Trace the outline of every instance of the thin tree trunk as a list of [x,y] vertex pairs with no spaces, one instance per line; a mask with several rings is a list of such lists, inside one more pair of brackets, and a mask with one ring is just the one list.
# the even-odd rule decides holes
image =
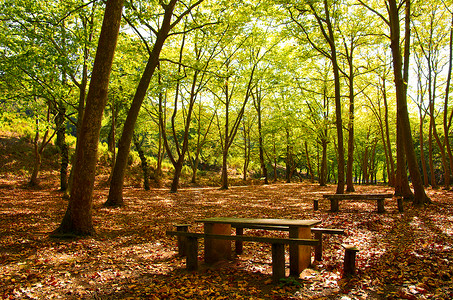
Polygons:
[[[453,170],[453,154],[451,148],[449,137],[449,129],[451,124],[448,120],[448,111],[449,95],[451,76],[452,71],[453,47],[453,12],[452,17],[450,30],[449,49],[449,56],[448,67],[447,80],[445,92],[444,109],[443,122],[444,138],[444,142],[446,147],[446,151],[449,158],[449,168],[445,168],[450,172],[444,176],[450,181],[450,177]],[[451,113],[453,116],[453,111]],[[450,119],[451,121],[451,116]]]
[[132,137],[135,125],[142,103],[144,99],[152,77],[159,62],[160,53],[171,28],[171,20],[174,8],[177,0],[172,0],[166,5],[164,5],[164,18],[160,30],[158,31],[154,46],[150,55],[146,66],[137,88],[125,121],[122,134],[118,144],[118,151],[109,191],[108,198],[104,205],[112,207],[124,205],[123,194],[124,179],[130,148]]
[[291,175],[292,161],[292,157],[290,141],[290,136],[289,129],[287,128],[285,128],[286,132],[286,145],[287,143],[286,150],[286,161],[285,159],[286,167],[286,174],[285,179],[286,177],[286,182],[289,183],[291,182]]
[[433,189],[437,189],[438,188],[437,181],[435,174],[435,170],[433,160],[433,140],[432,142],[433,134],[433,124],[431,120],[430,121],[429,127],[428,146],[429,161],[430,177],[430,182]]
[[56,144],[59,150],[61,159],[60,168],[60,191],[66,191],[68,184],[68,164],[69,160],[68,153],[68,147],[66,143],[65,136],[66,131],[65,124],[65,109],[62,103],[58,103],[58,111],[56,119]]
[[307,168],[309,172],[311,179],[312,184],[315,180],[314,174],[310,161],[310,156],[308,150],[308,144],[306,140],[305,143],[305,148],[307,163]]
[[387,150],[389,154],[389,161],[388,176],[389,186],[395,186],[395,166],[392,149],[391,148],[390,136],[389,117],[388,107],[387,94],[385,81],[387,79],[383,78],[383,82],[382,89],[384,105],[384,116],[385,132],[387,144]]
[[149,169],[146,156],[145,155],[137,136],[134,133],[133,138],[134,145],[139,155],[139,157],[141,161],[141,166],[143,174],[144,190],[148,190],[150,189],[149,180]]
[[[257,111],[258,122],[258,126],[259,154],[260,164],[262,175],[263,178],[264,176],[264,183],[268,185],[268,177],[267,170],[264,157],[264,140],[262,130],[262,107],[261,109],[262,98],[261,94],[258,91],[258,86],[257,88],[256,97],[256,101],[254,101],[256,111]],[[255,96],[253,99],[255,100]]]
[[420,116],[419,133],[420,153],[420,157],[422,168],[424,183],[425,187],[429,186],[428,176],[427,171],[425,155],[424,150],[424,132],[423,128],[424,118],[422,115],[422,112],[420,112]]

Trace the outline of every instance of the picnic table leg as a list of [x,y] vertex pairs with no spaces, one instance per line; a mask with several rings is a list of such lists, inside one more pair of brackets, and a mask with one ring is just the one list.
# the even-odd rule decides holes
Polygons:
[[[238,255],[243,253],[243,243],[244,242],[237,240],[235,242],[235,251]],[[236,228],[236,235],[243,235],[243,228],[238,228],[240,227]]]
[[316,247],[315,245],[315,260],[318,261],[322,261],[322,232],[315,232],[314,237],[315,235],[315,239],[319,240],[319,243]]
[[[231,240],[223,240],[208,238],[204,238],[205,248],[205,262],[208,264],[212,264],[222,260],[227,260],[231,259]],[[213,223],[204,223],[204,232],[208,234],[212,234],[231,235],[231,224]]]
[[337,199],[330,199],[331,205],[331,212],[338,212],[339,210],[339,200]]
[[[289,245],[290,259],[290,275],[292,276],[299,277],[299,274],[305,269],[310,266],[311,262],[311,246],[295,245]],[[289,226],[289,237],[292,238],[311,239],[311,229],[308,227],[297,227]]]
[[378,213],[383,213],[385,212],[384,203],[385,199],[377,199],[377,209]]
[[272,244],[272,280],[274,283],[278,283],[280,279],[281,278],[285,278],[285,261],[284,244]]
[[186,240],[187,244],[186,253],[186,269],[189,271],[194,271],[198,269],[198,238],[196,237],[188,236]]
[[[187,238],[182,236],[178,236],[177,239],[178,254],[181,256],[186,256],[186,242]],[[177,230],[177,231],[188,232],[188,227],[191,225],[187,224],[176,224],[175,226]]]
[[317,211],[319,208],[319,200],[315,199],[313,201],[314,211]]

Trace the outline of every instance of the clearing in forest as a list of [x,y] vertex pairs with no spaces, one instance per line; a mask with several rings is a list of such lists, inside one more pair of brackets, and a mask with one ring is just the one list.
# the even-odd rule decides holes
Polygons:
[[[18,187],[16,182],[3,179],[0,183],[0,295],[5,299],[27,298],[38,299],[57,297],[68,299],[116,299],[120,298],[179,299],[314,299],[322,297],[333,299],[449,299],[453,297],[453,206],[451,202],[451,191],[427,190],[435,204],[417,209],[406,202],[404,213],[399,213],[394,200],[385,200],[386,213],[377,214],[375,201],[347,201],[341,204],[340,213],[330,213],[328,201],[320,201],[320,210],[313,211],[313,199],[320,199],[324,193],[334,193],[335,186],[320,187],[314,184],[277,184],[233,187],[228,190],[213,188],[185,188],[176,193],[169,193],[168,189],[153,189],[149,191],[133,188],[125,189],[126,207],[117,209],[101,207],[108,193],[106,189],[96,190],[94,196],[94,218],[97,235],[89,238],[70,240],[49,239],[48,234],[57,227],[63,216],[67,203],[54,185],[39,189],[29,189]],[[194,220],[216,216],[264,218],[322,219],[321,227],[345,228],[345,236],[325,236],[324,241],[324,260],[304,271],[298,280],[288,279],[277,285],[271,284],[271,246],[264,244],[248,243],[244,244],[244,253],[230,262],[209,267],[202,264],[198,272],[185,272],[185,260],[177,256],[176,239],[165,235],[165,230],[173,230],[176,223],[192,224],[190,230],[201,232],[203,227]],[[358,275],[351,279],[341,279],[343,255],[342,243],[354,244],[360,248],[357,259]],[[391,188],[380,186],[357,186],[358,193],[391,193]],[[287,233],[251,229],[248,234],[279,236]],[[203,246],[200,242],[199,260],[203,260]]]

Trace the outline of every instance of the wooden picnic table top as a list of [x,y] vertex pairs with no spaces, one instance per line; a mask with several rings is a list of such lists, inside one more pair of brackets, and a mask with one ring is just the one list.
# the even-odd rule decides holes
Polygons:
[[323,198],[334,199],[376,199],[381,198],[379,199],[386,198],[392,198],[394,194],[390,193],[374,193],[376,194],[370,193],[361,194],[353,193],[347,193],[345,194],[325,194],[324,193]]
[[308,220],[286,219],[277,219],[255,218],[244,218],[222,217],[212,217],[214,218],[209,218],[198,220],[195,222],[204,223],[215,223],[230,224],[236,226],[264,225],[271,226],[279,226],[302,227],[311,227],[321,223],[321,220]]

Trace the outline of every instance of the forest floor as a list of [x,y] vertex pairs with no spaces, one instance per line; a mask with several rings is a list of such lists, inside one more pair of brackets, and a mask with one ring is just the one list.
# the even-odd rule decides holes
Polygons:
[[[53,239],[48,236],[61,222],[68,203],[59,191],[55,166],[43,166],[40,188],[26,187],[25,171],[14,165],[27,154],[20,147],[6,155],[3,147],[18,145],[17,139],[0,140],[0,260],[0,298],[5,299],[453,299],[453,191],[426,189],[434,204],[418,208],[404,202],[404,213],[399,213],[394,200],[385,200],[386,213],[377,214],[375,201],[346,201],[340,204],[340,212],[329,213],[329,201],[320,201],[320,211],[313,211],[313,199],[321,199],[323,193],[333,193],[336,186],[321,187],[315,184],[303,183],[237,186],[224,191],[214,187],[187,187],[170,194],[168,188],[145,190],[131,186],[124,190],[125,208],[103,208],[109,190],[99,183],[94,194],[93,218],[97,234],[93,237],[77,239]],[[316,262],[297,279],[289,278],[276,285],[271,283],[271,246],[263,244],[245,243],[243,254],[231,261],[213,266],[203,265],[203,243],[200,243],[199,259],[201,267],[198,272],[186,272],[184,259],[177,256],[176,239],[165,235],[165,230],[174,230],[173,225],[179,223],[193,224],[189,230],[201,232],[203,227],[194,220],[215,216],[264,218],[321,219],[320,227],[345,228],[345,236],[326,236],[324,242],[323,262]],[[357,276],[342,280],[343,243],[353,244],[360,248],[357,258]],[[391,188],[384,186],[358,186],[356,192],[369,193],[393,192]],[[260,230],[247,230],[247,234],[274,236],[281,236],[288,233]]]
[[[427,190],[434,204],[417,209],[405,202],[405,213],[399,213],[393,200],[386,200],[386,213],[377,214],[374,202],[349,201],[341,204],[339,213],[328,212],[329,203],[320,201],[320,211],[313,211],[312,200],[321,198],[321,193],[334,193],[335,186],[322,187],[308,183],[241,186],[223,190],[216,188],[186,188],[170,194],[167,189],[154,189],[147,191],[135,188],[126,188],[124,192],[126,207],[113,209],[101,206],[107,197],[107,189],[95,190],[93,214],[97,235],[89,238],[66,240],[49,238],[49,233],[56,229],[64,214],[67,204],[55,185],[36,189],[26,188],[11,180],[0,179],[0,296],[5,299],[117,299],[121,298],[178,299],[438,299],[453,299],[453,207],[451,191]],[[270,245],[246,243],[244,253],[230,262],[211,267],[202,265],[203,249],[199,250],[201,270],[197,272],[186,272],[184,259],[177,256],[175,238],[166,236],[164,231],[173,229],[175,223],[189,223],[192,231],[202,231],[201,225],[194,220],[215,216],[269,218],[320,219],[322,227],[345,228],[346,236],[326,236],[324,243],[324,259],[302,273],[299,279],[288,279],[277,285],[271,284],[271,256]],[[343,243],[354,244],[360,248],[357,259],[358,275],[351,279],[342,279]],[[358,192],[392,192],[389,188],[378,186],[357,186]],[[279,236],[285,233],[251,230],[249,234]]]

